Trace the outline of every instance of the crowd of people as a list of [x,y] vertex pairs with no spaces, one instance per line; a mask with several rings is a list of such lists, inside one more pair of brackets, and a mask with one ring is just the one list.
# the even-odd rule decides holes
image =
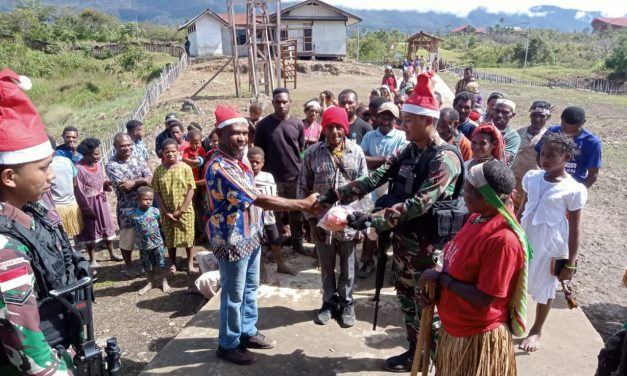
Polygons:
[[[57,147],[26,97],[24,106],[2,99],[0,114],[10,113],[11,121],[2,119],[0,130],[8,135],[8,126],[32,131],[31,143],[0,140],[0,214],[28,224],[27,203],[42,203],[48,216],[78,248],[85,248],[93,268],[97,268],[96,247],[102,241],[113,261],[124,261],[123,273],[131,279],[144,272],[147,280],[139,295],[159,285],[165,294],[171,291],[167,277],[178,270],[177,248],[186,249],[185,270],[192,276],[199,272],[194,262],[194,245],[205,240],[218,261],[221,286],[218,357],[235,364],[250,365],[257,359],[249,349],[271,349],[277,342],[258,331],[257,288],[267,279],[266,262],[273,259],[279,273],[297,274],[284,260],[283,246],[316,259],[321,273],[322,301],[312,320],[320,326],[336,320],[342,329],[355,326],[354,278],[368,278],[375,269],[375,255],[385,238],[392,247],[395,284],[409,342],[406,351],[385,361],[385,369],[396,372],[409,371],[416,351],[421,307],[435,304],[442,324],[436,351],[436,371],[442,375],[490,374],[516,375],[512,336],[525,334],[525,311],[527,291],[538,304],[535,322],[520,347],[528,352],[538,351],[558,282],[571,280],[577,267],[582,210],[601,167],[601,140],[585,128],[585,110],[574,106],[563,108],[558,125],[548,126],[554,107],[544,100],[534,101],[529,110],[528,125],[514,130],[512,123],[520,109],[502,93],[489,94],[485,107],[470,67],[456,86],[452,107],[443,107],[441,97],[433,88],[434,72],[418,61],[419,71],[410,64],[403,68],[403,80],[398,83],[393,67],[386,67],[381,87],[372,90],[367,102],[361,102],[357,92],[349,88],[335,96],[327,89],[304,104],[301,116],[294,113],[289,90],[276,88],[271,97],[272,112],[264,117],[265,103],[255,98],[250,104],[247,118],[227,104],[215,108],[216,121],[210,132],[194,122],[185,127],[176,112],[167,114],[152,151],[144,144],[144,123],[133,119],[126,124],[126,131],[114,136],[114,152],[103,167],[101,142],[94,138],[81,139],[76,127],[66,127],[62,133],[63,143]],[[364,238],[362,221],[352,220],[342,229],[330,232],[319,225],[321,218],[334,206],[359,200],[369,195],[379,211],[359,214],[379,233],[379,240]],[[24,312],[20,302],[33,298],[31,280],[10,284],[21,296],[6,295],[9,277],[1,267],[20,257],[21,246],[5,234],[0,256],[0,285],[5,300],[0,312]],[[465,218],[442,233],[439,205],[453,202]],[[105,192],[115,191],[120,256],[114,251],[115,227]],[[22,356],[8,357],[18,369],[34,359],[29,347],[14,347]],[[64,370],[63,362],[43,342],[37,351],[46,351],[49,369]],[[427,282],[437,285],[439,300],[431,301],[420,293]],[[15,333],[21,323],[7,314],[8,324],[0,323],[0,333]],[[161,163],[153,172],[147,165],[153,151]],[[3,84],[8,91],[19,79],[12,75]],[[140,265],[134,265],[132,251],[139,249]],[[271,252],[261,255],[264,243]]]

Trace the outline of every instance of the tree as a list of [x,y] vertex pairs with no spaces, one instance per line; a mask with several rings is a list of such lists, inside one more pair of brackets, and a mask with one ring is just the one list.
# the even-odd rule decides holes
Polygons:
[[541,37],[534,36],[529,39],[528,49],[526,50],[525,43],[517,43],[513,49],[513,58],[521,67],[524,63],[526,54],[527,65],[550,63],[555,63],[555,56],[553,51],[549,45]]
[[605,61],[605,66],[614,72],[614,74],[621,75],[627,77],[627,33],[622,33],[618,40],[617,44]]

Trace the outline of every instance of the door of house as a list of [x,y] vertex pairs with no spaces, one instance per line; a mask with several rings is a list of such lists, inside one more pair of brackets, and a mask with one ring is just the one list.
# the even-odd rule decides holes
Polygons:
[[313,51],[312,32],[312,28],[310,27],[305,27],[303,30],[303,52],[311,52]]

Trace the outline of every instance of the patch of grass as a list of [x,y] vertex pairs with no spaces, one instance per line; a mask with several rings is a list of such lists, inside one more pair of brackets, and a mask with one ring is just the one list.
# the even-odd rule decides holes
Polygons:
[[93,284],[94,291],[95,289],[96,291],[108,288],[111,288],[115,286],[115,282],[113,281],[95,281],[97,282]]
[[[121,121],[125,119],[135,110],[144,94],[147,84],[141,76],[141,72],[111,72],[105,68],[112,63],[108,60],[97,61],[97,68],[90,66],[88,70],[76,69],[70,74],[61,73],[52,77],[33,78],[33,88],[28,94],[38,109],[49,133],[58,138],[64,126],[71,125],[76,126],[81,133],[81,138],[89,136],[98,137],[108,134],[116,129]],[[165,54],[149,54],[150,61],[155,71],[159,72],[167,64],[174,62],[175,58]],[[148,75],[152,78],[159,78],[159,73]]]
[[448,50],[443,48],[439,48],[438,54],[439,58],[444,59],[444,61],[462,62],[463,58],[463,53],[459,51],[452,50]]
[[506,67],[476,68],[477,70],[506,76],[519,79],[538,81],[551,80],[569,80],[575,78],[588,78],[595,79],[604,77],[589,69],[563,67],[557,66],[535,66],[524,69],[520,68]]
[[[627,106],[627,96],[621,95],[611,95],[584,90],[528,86],[498,83],[492,83],[479,80],[479,88],[485,99],[493,91],[498,91],[502,92],[507,96],[517,96],[525,100],[525,105],[528,101],[530,106],[532,101],[542,99],[558,105],[558,108],[567,105],[578,105],[585,108],[593,101],[595,105],[616,106]],[[449,87],[453,88],[459,77],[449,72],[444,72],[440,74]]]

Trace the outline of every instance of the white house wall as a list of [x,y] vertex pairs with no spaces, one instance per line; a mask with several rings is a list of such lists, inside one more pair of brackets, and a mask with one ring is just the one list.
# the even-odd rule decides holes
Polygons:
[[346,26],[344,21],[314,21],[312,33],[316,56],[346,56]]
[[221,29],[221,37],[224,55],[229,56],[233,55],[232,54],[232,50],[231,46],[232,42],[230,30],[228,27],[223,26]]
[[[223,26],[221,28],[221,37],[223,49],[224,56],[232,56],[232,43],[231,28]],[[238,57],[244,57],[248,56],[248,48],[244,45],[240,45],[238,48]]]
[[194,57],[199,56],[198,51],[198,47],[197,34],[195,31],[191,33],[188,33],[187,37],[190,42],[190,52],[189,50],[190,56]]
[[195,42],[190,39],[191,44],[190,49],[192,56],[210,56],[221,55],[224,53],[223,48],[223,43],[221,30],[222,24],[212,16],[205,14],[195,22],[196,27],[195,38]]

